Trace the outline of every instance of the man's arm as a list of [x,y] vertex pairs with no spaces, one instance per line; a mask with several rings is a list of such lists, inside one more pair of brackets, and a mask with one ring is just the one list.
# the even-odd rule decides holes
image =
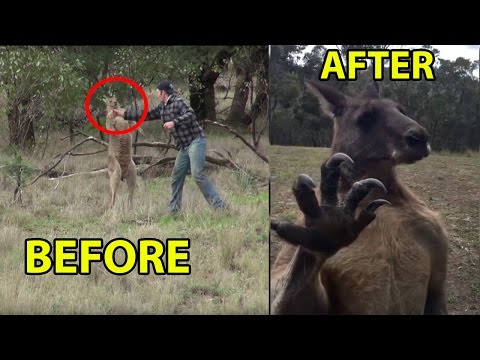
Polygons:
[[[162,103],[155,108],[149,111],[147,114],[145,121],[160,120],[162,117],[164,110]],[[142,114],[143,110],[138,110],[136,111],[132,109],[126,109],[123,114],[119,112],[119,115],[124,117],[125,120],[129,120],[138,121],[140,118]]]

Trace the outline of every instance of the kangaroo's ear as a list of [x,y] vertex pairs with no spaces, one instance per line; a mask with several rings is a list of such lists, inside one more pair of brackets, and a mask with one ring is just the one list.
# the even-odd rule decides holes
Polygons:
[[361,94],[361,97],[367,98],[371,98],[373,99],[378,98],[380,97],[379,92],[379,87],[378,82],[374,81],[372,81],[367,84],[365,88]]
[[325,105],[325,99],[331,107],[334,115],[338,116],[342,114],[345,109],[347,102],[347,96],[338,90],[328,85],[315,83],[309,80],[305,80],[305,84],[307,88],[313,95],[317,97],[321,105]]

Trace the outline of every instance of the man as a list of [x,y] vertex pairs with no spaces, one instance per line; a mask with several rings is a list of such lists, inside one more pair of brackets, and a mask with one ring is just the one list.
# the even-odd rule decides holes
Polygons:
[[[207,202],[216,209],[226,209],[227,207],[219,194],[204,172],[206,143],[207,145],[206,137],[202,128],[197,120],[193,109],[175,91],[171,82],[166,80],[159,83],[156,90],[156,95],[160,99],[161,104],[148,112],[145,121],[158,120],[162,120],[164,128],[173,136],[178,152],[172,174],[172,195],[169,207],[170,214],[175,214],[181,209],[183,185],[189,168],[191,169],[191,173]],[[123,116],[125,120],[131,120],[138,121],[141,116],[142,111],[130,110],[113,110],[118,116]]]

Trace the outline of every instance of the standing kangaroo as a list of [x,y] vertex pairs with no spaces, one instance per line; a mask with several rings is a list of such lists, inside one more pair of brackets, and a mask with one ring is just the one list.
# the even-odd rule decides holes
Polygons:
[[[128,201],[131,209],[133,205],[133,196],[137,180],[137,174],[135,164],[133,160],[132,139],[131,133],[119,135],[109,135],[109,141],[107,163],[108,174],[110,181],[111,194],[109,208],[114,207],[117,192],[120,181],[126,180],[129,194]],[[110,130],[123,130],[131,127],[131,123],[119,116],[114,116],[110,111],[119,108],[117,100],[114,97],[106,100],[107,105],[106,128]]]
[[[321,167],[321,207],[318,203],[314,182],[307,176],[301,175],[294,184],[293,190],[303,216],[302,224],[293,224],[282,221],[272,221],[271,227],[284,242],[272,269],[273,314],[447,314],[446,286],[448,239],[442,220],[397,177],[395,167],[400,164],[411,164],[428,156],[430,152],[427,130],[407,115],[400,105],[388,99],[380,98],[377,83],[369,84],[362,93],[352,98],[329,86],[307,82],[306,87],[323,102],[329,102],[334,119],[334,133],[331,148],[332,156]],[[346,205],[339,206],[337,195]]]

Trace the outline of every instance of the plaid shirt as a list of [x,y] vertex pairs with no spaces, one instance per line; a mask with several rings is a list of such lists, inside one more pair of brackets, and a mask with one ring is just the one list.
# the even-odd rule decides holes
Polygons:
[[[177,149],[182,149],[189,146],[193,140],[200,136],[205,136],[202,128],[196,118],[195,111],[187,104],[183,98],[173,93],[169,98],[166,105],[162,103],[158,106],[148,112],[145,121],[161,120],[165,123],[170,121],[174,121],[174,127],[170,129],[170,133],[174,138]],[[136,111],[132,109],[125,111],[124,119],[137,121],[141,118],[142,111]]]

